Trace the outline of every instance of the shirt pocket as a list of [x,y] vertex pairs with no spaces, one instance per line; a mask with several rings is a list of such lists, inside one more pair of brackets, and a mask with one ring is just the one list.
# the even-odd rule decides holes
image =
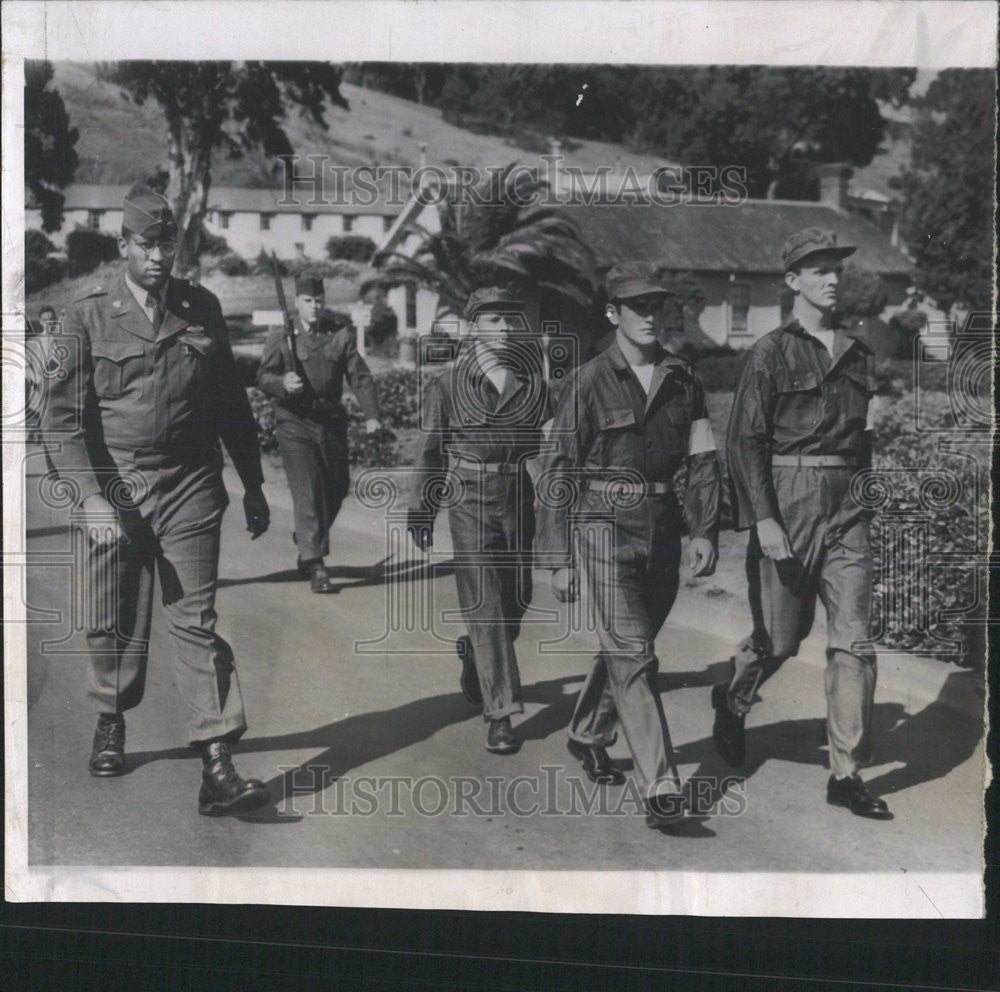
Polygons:
[[778,378],[776,383],[778,395],[774,416],[775,428],[794,433],[800,433],[812,430],[820,424],[823,414],[822,378],[816,373],[786,370]]
[[843,371],[843,391],[845,410],[848,419],[862,425],[867,425],[869,404],[875,391],[876,384],[873,376],[864,369],[858,368],[848,368]]
[[597,435],[589,462],[596,468],[638,468],[637,446],[639,422],[635,410],[631,408],[620,407],[607,409],[600,412],[596,424]]
[[119,399],[141,379],[143,366],[143,347],[141,341],[137,340],[92,340],[91,347],[94,390],[101,399]]

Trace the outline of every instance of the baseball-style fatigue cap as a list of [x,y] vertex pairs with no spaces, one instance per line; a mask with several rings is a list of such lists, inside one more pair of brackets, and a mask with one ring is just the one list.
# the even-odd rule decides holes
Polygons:
[[166,198],[145,184],[135,184],[126,195],[123,202],[123,214],[122,227],[134,235],[146,238],[155,238],[176,234],[176,224],[172,210]]
[[305,274],[299,274],[295,280],[295,289],[296,295],[314,297],[321,296],[325,296],[324,284],[322,278],[317,276]]
[[653,294],[668,296],[677,295],[662,284],[657,277],[655,266],[648,263],[635,261],[618,263],[607,273],[606,286],[609,301],[622,300]]
[[523,312],[525,305],[513,291],[500,287],[492,286],[476,289],[471,293],[466,308],[466,318],[470,321],[474,320],[477,314],[484,311],[501,312]]
[[819,252],[831,252],[840,258],[848,257],[856,251],[856,245],[838,244],[837,234],[831,230],[813,227],[794,232],[785,242],[782,249],[782,261],[786,272],[809,255]]

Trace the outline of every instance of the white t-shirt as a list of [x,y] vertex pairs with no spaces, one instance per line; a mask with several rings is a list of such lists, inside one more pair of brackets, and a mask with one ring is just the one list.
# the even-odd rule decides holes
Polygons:
[[822,343],[832,358],[833,354],[836,330],[828,329],[824,329],[809,333]]
[[652,363],[637,366],[629,363],[631,368],[637,377],[645,392],[648,395],[650,391],[654,371],[656,366]]

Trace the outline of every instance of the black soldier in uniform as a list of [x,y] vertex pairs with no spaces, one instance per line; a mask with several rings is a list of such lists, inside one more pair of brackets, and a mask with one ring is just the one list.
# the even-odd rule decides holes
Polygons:
[[[557,450],[543,458],[544,469],[539,479],[539,564],[553,569],[553,590],[562,602],[583,595],[598,625],[599,651],[576,704],[569,731],[568,748],[595,783],[622,783],[623,777],[606,754],[620,724],[634,760],[634,776],[644,794],[648,825],[661,828],[683,817],[685,805],[664,713],[655,680],[658,664],[653,645],[677,595],[681,554],[682,512],[672,484],[676,469],[687,462],[685,509],[690,531],[690,568],[693,576],[710,575],[716,565],[721,473],[701,385],[687,363],[663,349],[658,340],[667,290],[657,281],[654,267],[632,261],[615,266],[607,276],[607,317],[617,330],[609,349],[580,368],[563,395],[549,435]],[[575,500],[550,499],[549,493],[576,491]],[[579,521],[577,547],[573,548],[571,515]]]
[[449,512],[459,599],[469,633],[456,645],[463,664],[461,687],[468,701],[481,708],[488,725],[486,748],[493,753],[513,753],[520,745],[511,728],[510,715],[523,712],[519,672],[514,646],[522,617],[531,597],[531,543],[534,529],[533,492],[526,462],[539,451],[548,410],[546,384],[527,351],[511,350],[509,333],[522,328],[524,304],[506,289],[491,286],[471,293],[466,312],[472,328],[453,365],[428,384],[422,399],[421,426],[425,432],[418,452],[407,527],[415,544],[424,551],[431,546],[437,504],[434,493],[451,478],[462,490]]
[[724,759],[738,767],[745,757],[744,723],[759,686],[796,652],[812,626],[817,596],[826,609],[828,647],[825,680],[831,773],[827,794],[828,803],[849,808],[855,815],[878,819],[892,818],[885,802],[871,794],[857,773],[870,759],[876,659],[869,641],[873,575],[868,514],[851,496],[851,481],[856,471],[871,465],[870,401],[874,388],[874,356],[863,335],[844,329],[835,318],[842,259],[855,251],[853,246],[839,245],[833,232],[810,227],[789,237],[782,251],[787,283],[795,295],[792,320],[754,343],[738,384],[728,428],[728,460],[738,527],[752,528],[746,562],[754,630],[733,659],[730,683],[713,688],[714,740]]
[[296,364],[282,328],[273,330],[266,341],[257,380],[260,388],[276,398],[276,435],[293,502],[299,571],[310,578],[312,592],[329,592],[330,586],[324,558],[329,552],[329,531],[350,488],[347,435],[347,415],[341,401],[345,377],[367,417],[366,427],[370,434],[381,428],[375,388],[369,368],[357,350],[353,327],[345,316],[325,311],[323,279],[302,275],[296,279]]
[[[217,299],[208,291],[169,276],[176,247],[176,226],[167,200],[147,187],[136,186],[126,195],[119,248],[124,264],[118,277],[73,303],[66,314],[64,334],[79,344],[61,375],[50,379],[46,416],[50,457],[58,475],[76,488],[91,544],[89,586],[95,600],[87,637],[91,663],[91,696],[100,712],[89,766],[93,776],[106,777],[124,774],[125,711],[138,705],[144,693],[155,571],[159,574],[164,611],[175,654],[175,681],[191,715],[189,739],[201,753],[204,765],[198,812],[209,815],[246,812],[269,801],[263,782],[239,778],[233,767],[229,748],[246,730],[242,696],[230,646],[216,632],[215,600],[221,521],[228,499],[222,480],[221,436],[244,486],[247,528],[255,538],[268,529],[269,511],[263,492],[256,427],[230,351],[227,328]],[[96,596],[109,571],[115,595]]]

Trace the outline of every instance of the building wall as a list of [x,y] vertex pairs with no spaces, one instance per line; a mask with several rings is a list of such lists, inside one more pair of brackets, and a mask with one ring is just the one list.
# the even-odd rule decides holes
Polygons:
[[[271,216],[269,230],[261,230],[260,212],[240,211],[229,213],[229,226],[223,227],[219,211],[208,211],[204,226],[211,234],[224,237],[233,251],[250,260],[262,251],[275,251],[283,258],[295,257],[297,244],[301,244],[307,257],[318,259],[326,257],[326,242],[330,237],[350,234],[368,237],[378,245],[386,232],[382,215],[355,215],[350,218],[352,231],[345,231],[345,216],[338,214],[312,214],[311,230],[304,230],[301,214],[277,213]],[[59,231],[46,236],[59,248],[65,248],[67,234],[79,226],[90,227],[91,212],[87,210],[69,210],[64,212],[63,223]],[[109,209],[99,212],[97,231],[114,235],[121,233],[122,209]],[[26,229],[41,229],[41,212],[29,208],[25,213]]]
[[[262,251],[276,251],[281,257],[290,258],[296,254],[298,244],[307,257],[317,259],[326,258],[326,241],[335,236],[354,235],[368,237],[377,244],[384,237],[385,225],[381,215],[361,215],[276,213],[270,216],[269,229],[261,229],[261,213],[248,211],[235,211],[228,215],[228,227],[223,226],[223,219],[220,211],[210,211],[205,222],[206,229],[214,235],[224,237],[234,252],[246,258],[253,258]],[[312,217],[311,230],[306,230],[303,224],[303,216]],[[345,230],[348,220],[352,226],[350,231]]]
[[[718,344],[738,348],[748,348],[753,342],[779,325],[781,321],[781,294],[785,287],[783,279],[776,275],[709,273],[698,273],[696,277],[706,299],[706,305],[699,318],[700,327],[705,334]],[[746,332],[734,333],[734,287],[746,287],[749,303],[746,318]]]

